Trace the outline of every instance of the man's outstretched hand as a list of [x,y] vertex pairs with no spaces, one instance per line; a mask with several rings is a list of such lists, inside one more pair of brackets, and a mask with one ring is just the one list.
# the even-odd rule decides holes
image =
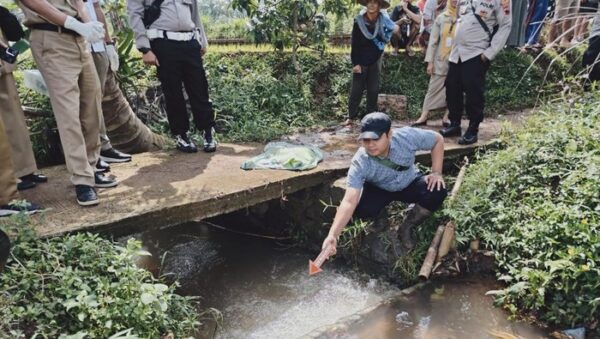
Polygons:
[[425,182],[427,183],[427,187],[429,191],[440,190],[447,187],[446,186],[444,180],[441,174],[437,173],[433,173],[428,175],[425,177]]
[[325,239],[322,246],[322,250],[323,250],[328,247],[330,248],[330,253],[328,257],[329,257],[336,254],[337,250],[336,251],[337,243],[337,238],[332,235],[328,235]]

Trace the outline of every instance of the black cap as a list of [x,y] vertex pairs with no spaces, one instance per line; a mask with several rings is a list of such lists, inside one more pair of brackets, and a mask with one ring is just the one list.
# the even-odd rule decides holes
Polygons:
[[364,139],[379,139],[382,134],[386,133],[390,130],[391,126],[391,121],[390,117],[386,114],[381,112],[374,112],[366,115],[361,121],[361,132],[358,138],[359,140]]

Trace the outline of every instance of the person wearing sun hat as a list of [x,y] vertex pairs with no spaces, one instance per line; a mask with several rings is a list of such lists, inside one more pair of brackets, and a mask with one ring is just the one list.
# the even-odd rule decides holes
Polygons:
[[[433,131],[409,127],[391,129],[391,119],[386,113],[375,112],[365,115],[361,122],[361,132],[358,138],[362,145],[353,157],[347,176],[347,187],[343,199],[338,208],[328,235],[323,243],[323,248],[332,248],[334,254],[339,235],[355,213],[358,218],[375,219],[386,206],[395,200],[414,204],[399,227],[397,236],[401,242],[404,252],[410,251],[415,246],[412,236],[412,230],[426,220],[432,212],[440,208],[447,195],[442,173],[444,154],[444,141],[442,136]],[[431,175],[422,175],[414,163],[417,151],[431,151],[432,166]]]
[[377,111],[377,100],[379,92],[381,65],[383,52],[386,44],[391,40],[392,33],[399,29],[384,10],[390,7],[390,3],[385,0],[358,0],[359,3],[365,7],[355,18],[352,33],[351,53],[352,71],[353,75],[348,107],[348,116],[345,124],[350,125],[359,115],[359,107],[365,88],[367,92],[367,113]]

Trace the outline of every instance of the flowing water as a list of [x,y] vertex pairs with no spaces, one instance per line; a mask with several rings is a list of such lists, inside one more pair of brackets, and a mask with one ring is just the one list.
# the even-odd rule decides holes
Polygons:
[[[193,223],[172,228],[143,233],[136,236],[154,256],[142,258],[140,265],[158,274],[172,273],[181,283],[180,294],[202,296],[202,306],[218,308],[223,314],[223,325],[216,333],[217,338],[295,338],[335,323],[398,294],[399,290],[393,286],[357,273],[335,262],[327,262],[324,267],[325,271],[313,277],[307,275],[308,259],[318,254],[295,249],[285,249],[275,241],[239,235],[216,229],[201,223]],[[472,279],[459,282],[437,283],[427,286],[406,299],[380,306],[349,326],[343,333],[336,333],[335,338],[490,338],[489,331],[498,330],[529,338],[539,338],[543,333],[533,327],[509,322],[503,312],[493,307],[490,298],[483,295],[486,291],[495,287],[493,280]]]

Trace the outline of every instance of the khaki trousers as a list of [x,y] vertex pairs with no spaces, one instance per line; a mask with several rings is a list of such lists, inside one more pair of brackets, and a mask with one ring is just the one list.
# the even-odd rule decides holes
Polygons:
[[101,96],[99,79],[95,70],[88,43],[81,37],[76,37],[70,34],[39,30],[33,29],[30,36],[32,54],[47,85],[53,110],[57,123],[65,156],[67,168],[71,174],[71,180],[74,185],[94,185],[94,168],[99,156],[100,147],[99,128],[99,115],[101,111]]
[[0,206],[8,204],[11,200],[20,198],[18,197],[16,177],[13,168],[13,164],[11,156],[11,149],[3,121],[0,116]]
[[4,123],[11,148],[11,154],[16,177],[21,177],[36,172],[37,168],[28,129],[26,124],[24,115],[18,95],[16,84],[12,73],[0,75],[0,117]]
[[[105,52],[92,52],[92,55],[97,74],[98,74],[102,96],[104,96],[106,85],[106,80],[108,75],[110,64],[107,53]],[[100,130],[101,150],[105,151],[113,148],[107,135],[106,127],[103,110],[99,116],[100,120]]]

